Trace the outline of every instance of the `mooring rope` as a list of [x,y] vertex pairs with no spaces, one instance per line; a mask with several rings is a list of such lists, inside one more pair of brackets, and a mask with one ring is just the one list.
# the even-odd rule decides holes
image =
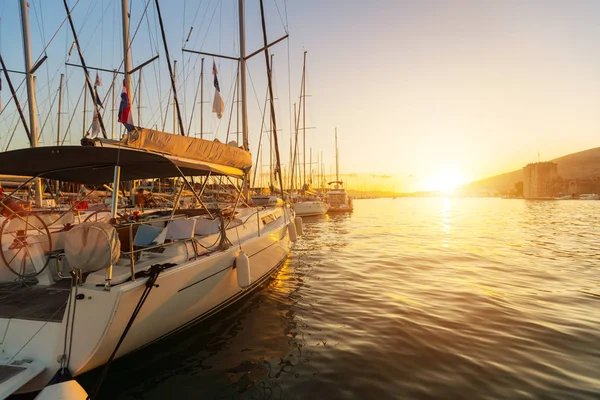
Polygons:
[[87,400],[91,400],[95,399],[113,361],[121,345],[128,333],[141,309],[149,295],[149,294],[153,287],[157,286],[156,281],[161,271],[166,268],[169,264],[166,265],[156,264],[150,267],[148,279],[145,284],[145,288],[119,340],[108,361],[104,367],[91,395],[88,396]]

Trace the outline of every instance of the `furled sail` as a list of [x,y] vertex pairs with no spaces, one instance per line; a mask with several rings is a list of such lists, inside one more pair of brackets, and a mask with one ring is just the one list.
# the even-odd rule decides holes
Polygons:
[[252,167],[252,160],[250,152],[234,146],[216,141],[212,141],[196,138],[178,135],[154,130],[136,127],[123,138],[118,144],[124,146],[137,149],[151,151],[172,156],[237,168],[247,171]]

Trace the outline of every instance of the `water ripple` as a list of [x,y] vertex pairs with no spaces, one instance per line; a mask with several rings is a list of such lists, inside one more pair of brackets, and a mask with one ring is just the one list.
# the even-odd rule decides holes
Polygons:
[[304,219],[305,235],[297,242],[287,263],[266,288],[227,311],[164,342],[118,361],[109,375],[101,396],[122,399],[178,398],[183,399],[392,399],[403,398],[502,399],[600,399],[600,259],[597,227],[600,222],[600,202],[585,201],[541,202],[492,199],[392,199],[356,201],[354,214]]

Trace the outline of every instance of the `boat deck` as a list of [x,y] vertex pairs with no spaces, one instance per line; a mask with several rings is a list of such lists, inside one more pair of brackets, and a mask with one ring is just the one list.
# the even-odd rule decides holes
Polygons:
[[38,320],[56,322],[61,322],[65,311],[70,291],[70,281],[66,279],[51,286],[28,286],[15,283],[6,283],[0,284],[0,318],[15,318],[33,320]]

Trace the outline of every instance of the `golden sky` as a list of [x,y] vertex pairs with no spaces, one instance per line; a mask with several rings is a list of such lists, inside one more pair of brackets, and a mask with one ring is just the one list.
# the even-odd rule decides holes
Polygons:
[[[369,189],[408,191],[441,189],[515,169],[539,158],[543,160],[598,146],[600,126],[600,2],[583,0],[512,0],[492,1],[470,0],[274,0],[265,1],[270,42],[289,32],[289,41],[274,46],[274,83],[282,163],[288,164],[292,103],[299,103],[303,50],[307,51],[307,71],[307,150],[313,148],[313,162],[322,151],[326,172],[335,171],[334,128],[338,127],[341,173],[360,175],[359,185]],[[199,132],[198,111],[191,115],[199,73],[199,56],[181,53],[190,26],[195,28],[186,48],[230,55],[237,53],[236,0],[197,3],[173,0],[163,7],[172,59],[178,60],[178,87],[185,120],[192,134]],[[150,20],[144,20],[132,45],[134,67],[158,53],[162,58],[144,70],[142,124],[147,127],[172,131],[172,114],[167,109],[169,89],[165,59],[155,25],[153,7],[149,7]],[[54,141],[56,121],[56,93],[60,72],[67,75],[66,113],[73,113],[83,82],[81,71],[65,67],[65,61],[78,63],[76,56],[66,57],[72,39],[65,23],[47,50],[48,62],[37,72],[40,122],[49,119],[40,143],[48,145]],[[120,10],[109,2],[83,1],[73,13],[88,64],[111,70],[121,65]],[[213,58],[206,58],[204,135],[225,141],[227,128],[235,132],[237,123],[228,126],[228,115],[236,109],[233,97],[235,62],[217,59],[221,89],[225,102],[225,117],[219,121],[208,109],[214,92],[210,70]],[[48,2],[31,1],[32,50],[36,59],[64,19],[64,10]],[[0,48],[9,68],[20,70],[23,64],[20,41],[13,40],[20,31],[17,2],[0,2]],[[251,150],[256,156],[265,91],[264,60],[262,53],[249,62],[249,101]],[[249,53],[262,45],[257,0],[246,0]],[[17,121],[14,107],[0,116],[0,145],[3,151]],[[73,120],[67,142],[78,143],[84,125],[79,113]],[[144,2],[133,0],[131,12],[132,32],[138,26]],[[26,146],[23,133],[17,129],[11,148]],[[4,105],[9,94],[5,83],[2,93]],[[110,83],[110,74],[101,73],[102,81]],[[101,89],[101,96],[109,91],[106,83]],[[23,79],[15,75],[16,86]]]
[[[600,141],[600,26],[595,18],[600,12],[600,2],[586,1],[406,1],[378,1],[366,3],[358,1],[331,1],[328,8],[317,14],[318,1],[293,2],[293,10],[308,19],[312,15],[310,28],[305,29],[310,65],[311,123],[319,128],[311,137],[322,146],[331,146],[333,127],[338,126],[342,170],[347,172],[392,175],[398,190],[430,190],[520,168],[538,157],[548,159],[597,146]],[[373,179],[373,184],[384,188],[390,185]]]

